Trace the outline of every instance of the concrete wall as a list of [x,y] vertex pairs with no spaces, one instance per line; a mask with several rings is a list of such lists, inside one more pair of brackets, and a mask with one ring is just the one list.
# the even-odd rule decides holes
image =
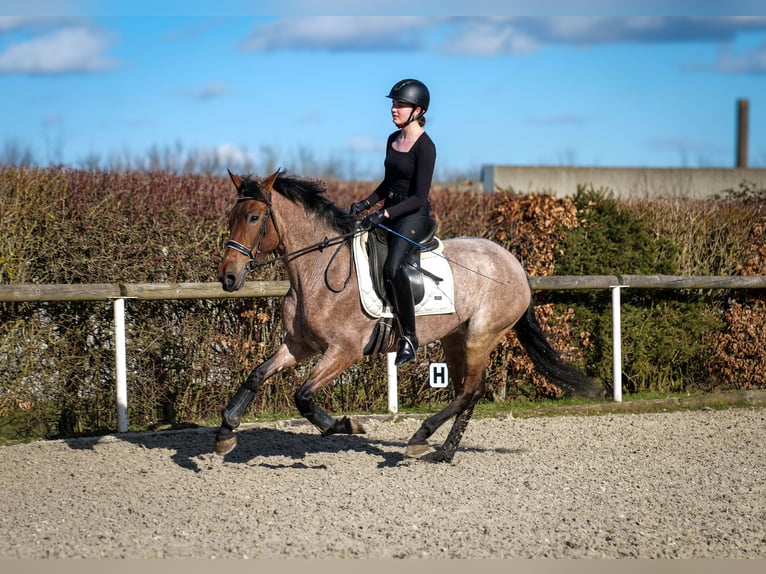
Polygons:
[[610,188],[616,197],[684,197],[707,198],[728,189],[738,189],[744,180],[762,189],[766,189],[766,169],[732,168],[608,168],[586,167],[536,167],[485,165],[482,169],[482,186],[485,191],[504,190],[511,188],[519,193],[540,192],[549,192],[558,197],[574,196],[578,186],[592,184],[595,189]]

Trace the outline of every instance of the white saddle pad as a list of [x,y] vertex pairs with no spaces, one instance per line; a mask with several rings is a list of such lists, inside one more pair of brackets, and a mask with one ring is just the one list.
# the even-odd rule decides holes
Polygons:
[[[442,279],[439,283],[424,274],[423,279],[425,292],[423,300],[415,306],[415,316],[441,314],[450,314],[455,312],[453,279],[449,263],[441,254],[442,244],[440,240],[438,247],[432,251],[422,251],[420,255],[420,264],[423,269]],[[392,308],[380,298],[375,291],[371,277],[366,247],[368,232],[364,232],[354,236],[353,249],[361,302],[366,313],[373,317],[393,317]]]

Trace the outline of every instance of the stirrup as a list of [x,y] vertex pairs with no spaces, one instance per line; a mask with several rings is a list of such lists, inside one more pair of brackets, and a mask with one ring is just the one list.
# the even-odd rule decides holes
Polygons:
[[402,336],[396,356],[395,361],[395,365],[398,366],[408,363],[415,359],[415,355],[418,345],[416,337],[414,336]]

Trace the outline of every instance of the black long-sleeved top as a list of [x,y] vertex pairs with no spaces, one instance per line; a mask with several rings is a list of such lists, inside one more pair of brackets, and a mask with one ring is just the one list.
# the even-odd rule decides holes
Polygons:
[[430,206],[428,197],[435,167],[436,153],[435,145],[427,133],[423,132],[408,152],[401,152],[394,149],[392,144],[400,132],[396,131],[389,135],[387,141],[386,154],[384,163],[385,171],[384,179],[370,196],[366,198],[371,206],[384,199],[384,209],[388,210],[390,220],[400,216],[419,212],[425,215],[430,215]]

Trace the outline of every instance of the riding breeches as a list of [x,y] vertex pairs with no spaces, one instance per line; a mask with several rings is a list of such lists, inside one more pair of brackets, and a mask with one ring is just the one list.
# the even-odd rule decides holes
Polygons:
[[407,239],[394,234],[389,234],[388,243],[388,253],[383,271],[383,276],[386,281],[396,282],[398,273],[408,256],[417,247],[409,241],[419,243],[424,239],[430,225],[431,220],[429,216],[420,214],[412,214],[398,218],[393,221],[388,222],[388,227]]

